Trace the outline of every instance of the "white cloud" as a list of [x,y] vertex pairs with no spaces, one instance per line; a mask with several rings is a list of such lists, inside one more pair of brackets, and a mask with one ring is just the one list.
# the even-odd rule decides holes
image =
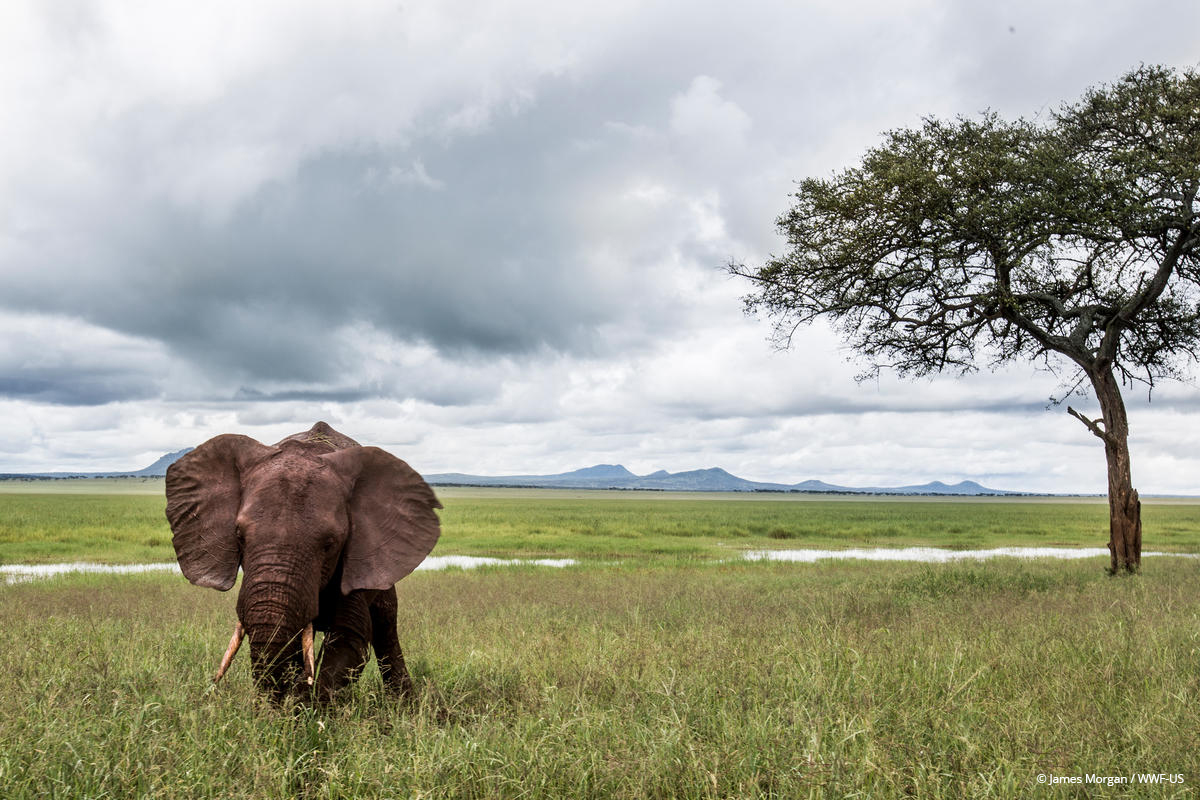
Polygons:
[[388,180],[405,185],[414,185],[433,190],[445,190],[445,182],[429,175],[422,161],[418,159],[412,161],[409,166],[393,166],[388,172]]
[[711,77],[702,75],[693,79],[687,91],[673,98],[671,102],[670,128],[675,135],[690,143],[697,143],[706,149],[719,150],[738,149],[744,147],[752,124],[749,115],[735,103],[720,96],[721,82]]

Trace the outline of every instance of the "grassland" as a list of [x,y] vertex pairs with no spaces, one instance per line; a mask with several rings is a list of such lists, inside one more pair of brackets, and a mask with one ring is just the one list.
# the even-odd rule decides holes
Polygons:
[[[1104,546],[1107,541],[1107,507],[1102,500],[1051,502],[1021,498],[962,500],[837,499],[767,495],[695,495],[636,492],[584,492],[473,490],[441,489],[443,534],[436,553],[510,557],[569,557],[590,560],[710,560],[728,558],[733,551],[770,548],[896,546],[918,545],[970,549],[1010,546]],[[0,563],[49,563],[78,559],[114,564],[174,560],[160,482],[112,481],[93,484],[53,480],[25,493],[10,485],[0,495]],[[1144,506],[1145,544],[1148,550],[1200,553],[1200,503],[1146,502]],[[65,491],[51,493],[56,484]]]
[[[1044,563],[1009,560],[970,565],[716,565],[418,573],[403,581],[400,629],[421,696],[413,709],[384,699],[372,668],[346,701],[327,711],[281,711],[255,702],[244,659],[215,692],[207,684],[233,619],[233,596],[200,590],[167,576],[75,577],[0,587],[0,623],[9,644],[0,655],[0,780],[5,797],[316,798],[433,797],[458,798],[1191,797],[1200,778],[1200,573],[1192,560],[1157,562],[1151,576],[1110,580],[1091,562]],[[1181,773],[1186,783],[1153,787],[1042,787],[1036,777]]]
[[[235,595],[197,589],[175,575],[71,576],[1,587],[0,785],[6,798],[59,797],[554,798],[1193,797],[1200,782],[1200,559],[1155,558],[1134,578],[1107,578],[1104,558],[1070,562],[1001,560],[940,565],[827,562],[809,565],[728,562],[734,549],[928,544],[942,546],[1103,545],[1105,520],[1103,503],[843,501],[609,494],[560,495],[443,491],[445,532],[437,553],[571,556],[582,563],[566,570],[504,568],[412,574],[401,583],[400,632],[420,694],[413,707],[383,698],[373,665],[344,702],[326,710],[279,710],[255,700],[244,658],[216,691],[208,683],[233,621]],[[172,558],[160,496],[112,492],[39,495],[0,494],[0,563],[29,560],[164,561]],[[1146,504],[1146,548],[1200,552],[1200,505]],[[1116,776],[1181,774],[1183,784],[1042,786],[1037,776]]]

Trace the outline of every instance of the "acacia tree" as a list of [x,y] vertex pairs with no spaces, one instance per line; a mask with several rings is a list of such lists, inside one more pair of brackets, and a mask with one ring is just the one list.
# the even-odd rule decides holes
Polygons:
[[1140,502],[1131,477],[1127,418],[1121,386],[1181,376],[1196,361],[1200,337],[1200,74],[1144,65],[1112,84],[1099,86],[1039,121],[1006,121],[993,113],[947,121],[927,119],[920,128],[892,131],[855,166],[827,178],[802,180],[791,208],[776,221],[790,249],[759,267],[730,263],[729,271],[754,283],[745,301],[748,312],[762,311],[774,321],[778,345],[786,347],[797,327],[823,317],[832,321],[869,365],[867,376],[887,367],[912,376],[995,367],[1017,359],[1071,367],[1071,389],[1093,391],[1101,413],[1096,419],[1067,407],[1103,443],[1107,460],[1112,572],[1138,570],[1141,550]]

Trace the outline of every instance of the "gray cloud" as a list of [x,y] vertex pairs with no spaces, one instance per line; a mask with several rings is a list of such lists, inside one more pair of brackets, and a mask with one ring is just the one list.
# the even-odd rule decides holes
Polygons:
[[23,313],[0,317],[0,396],[31,402],[73,406],[83,406],[152,398],[161,394],[163,374],[167,366],[162,347],[154,342],[116,334],[107,329],[72,319]]
[[61,405],[93,405],[156,396],[159,387],[143,376],[130,376],[101,369],[89,369],[85,367],[66,371],[21,369],[21,377],[0,377],[0,396],[42,403]]
[[[653,276],[631,274],[649,264],[612,264],[596,257],[608,243],[579,229],[580,199],[570,196],[596,165],[569,156],[571,135],[547,148],[546,131],[573,124],[583,137],[601,122],[576,119],[571,106],[550,101],[495,122],[489,137],[464,137],[449,144],[327,151],[300,162],[288,179],[265,183],[218,220],[206,218],[155,197],[129,196],[119,179],[104,204],[63,211],[106,220],[62,241],[56,228],[29,242],[24,262],[5,279],[6,298],[48,312],[81,314],[96,324],[159,341],[204,370],[227,371],[230,378],[324,384],[340,367],[332,340],[339,326],[368,323],[402,341],[429,343],[443,353],[521,355],[545,350],[591,354],[605,347],[596,329],[603,324],[646,325],[628,311],[669,305]],[[663,247],[656,245],[641,257],[659,255]],[[675,314],[657,314],[664,326]]]

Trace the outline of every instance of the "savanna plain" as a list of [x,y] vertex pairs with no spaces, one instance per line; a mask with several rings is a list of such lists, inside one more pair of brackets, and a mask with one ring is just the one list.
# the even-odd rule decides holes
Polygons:
[[[411,704],[386,698],[373,664],[342,702],[325,709],[278,708],[255,698],[246,658],[214,689],[210,679],[233,625],[235,596],[192,587],[179,574],[72,575],[0,585],[0,676],[0,793],[5,797],[550,798],[1193,797],[1200,785],[1200,558],[1148,555],[1138,576],[1109,578],[1106,557],[1071,560],[1001,558],[940,564],[828,560],[809,565],[744,560],[746,550],[930,546],[965,550],[1015,546],[1103,547],[1108,535],[1103,501],[795,498],[791,496],[441,489],[443,536],[433,554],[575,559],[567,568],[512,566],[417,572],[400,582],[400,637],[419,691]],[[81,561],[145,563],[173,561],[160,481],[0,483],[0,564]],[[1200,503],[1148,500],[1144,509],[1146,551],[1200,554]],[[1130,783],[1051,783],[1052,777],[1129,779]],[[1163,784],[1133,779],[1162,774]]]

